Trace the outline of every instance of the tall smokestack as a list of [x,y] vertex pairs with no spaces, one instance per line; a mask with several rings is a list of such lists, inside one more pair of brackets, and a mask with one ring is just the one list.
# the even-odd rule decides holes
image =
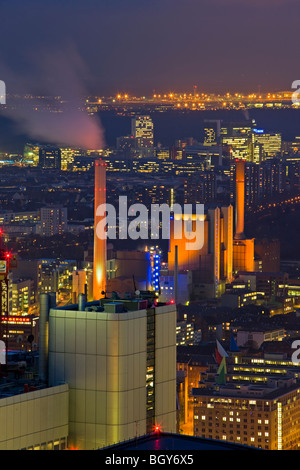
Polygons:
[[106,215],[97,215],[97,208],[101,205],[106,205],[106,164],[100,159],[95,161],[95,189],[94,212],[94,244],[93,267],[93,297],[95,301],[105,296],[101,293],[106,291],[106,261],[107,257],[106,248],[106,239],[101,239],[97,234],[97,225]]
[[245,239],[244,230],[244,215],[245,193],[245,161],[241,160],[237,160],[236,163],[236,203],[235,201],[236,220],[235,239]]

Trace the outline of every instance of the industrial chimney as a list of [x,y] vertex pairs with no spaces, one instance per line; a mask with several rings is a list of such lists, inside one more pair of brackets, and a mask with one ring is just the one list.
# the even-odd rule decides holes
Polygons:
[[245,193],[245,160],[236,160],[236,200],[235,204],[236,220],[235,236],[233,237],[237,240],[241,240],[245,239],[244,228],[244,215]]
[[106,239],[102,238],[97,235],[97,225],[105,216],[105,214],[99,215],[97,210],[100,206],[105,207],[106,201],[106,163],[99,159],[95,161],[95,181],[94,216],[94,244],[93,267],[93,296],[94,300],[98,300],[103,297],[106,289],[106,262],[107,256],[106,249]]

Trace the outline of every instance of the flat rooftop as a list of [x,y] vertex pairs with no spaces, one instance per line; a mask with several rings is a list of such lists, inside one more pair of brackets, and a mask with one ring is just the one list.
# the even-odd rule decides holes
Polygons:
[[104,448],[98,450],[117,452],[115,451],[132,450],[148,450],[159,451],[164,450],[164,451],[199,450],[258,450],[254,448],[237,444],[221,441],[185,435],[160,432],[155,432],[150,434]]

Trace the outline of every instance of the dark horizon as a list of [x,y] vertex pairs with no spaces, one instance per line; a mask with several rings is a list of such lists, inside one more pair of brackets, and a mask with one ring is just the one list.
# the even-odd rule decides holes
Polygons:
[[246,93],[258,91],[289,90],[293,81],[298,79],[297,45],[300,4],[293,0],[263,0],[259,1],[241,0],[204,0],[200,3],[194,0],[154,0],[150,3],[133,0],[108,2],[104,0],[46,1],[42,5],[35,0],[6,2],[2,0],[0,6],[3,19],[1,35],[2,43],[0,58],[0,79],[6,81],[8,93],[20,91],[48,93],[46,91],[76,93],[81,89],[91,93],[107,96],[120,92],[151,95],[154,90],[162,92],[192,90],[196,84],[199,91],[224,93],[233,91]]

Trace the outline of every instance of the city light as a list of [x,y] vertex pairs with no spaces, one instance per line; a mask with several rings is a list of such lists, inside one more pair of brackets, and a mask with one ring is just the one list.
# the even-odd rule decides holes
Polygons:
[[[93,1],[93,9],[67,9],[61,0],[59,10],[47,1],[46,18],[60,18],[52,28],[38,10],[31,14],[24,8],[18,22],[11,9],[3,5],[4,35],[14,31],[3,45],[3,71],[12,71],[7,102],[1,104],[3,138],[0,153],[0,406],[2,418],[0,448],[10,450],[101,450],[106,464],[126,464],[135,467],[150,455],[150,463],[189,464],[199,450],[300,450],[300,221],[300,143],[299,112],[300,80],[292,81],[297,53],[297,2],[272,8],[272,22],[262,15],[260,2],[226,2],[211,15],[209,2],[180,2],[171,10],[160,1],[159,10],[148,2],[116,7],[111,2],[103,9]],[[290,39],[288,52],[278,45],[280,36]],[[31,56],[30,81],[26,65],[19,58]],[[79,51],[67,39],[75,32]],[[139,462],[138,449],[149,451]],[[262,53],[272,43],[274,47],[267,56]],[[243,34],[231,33],[242,24]],[[119,450],[131,451],[119,457]],[[39,32],[45,30],[42,42]]]

